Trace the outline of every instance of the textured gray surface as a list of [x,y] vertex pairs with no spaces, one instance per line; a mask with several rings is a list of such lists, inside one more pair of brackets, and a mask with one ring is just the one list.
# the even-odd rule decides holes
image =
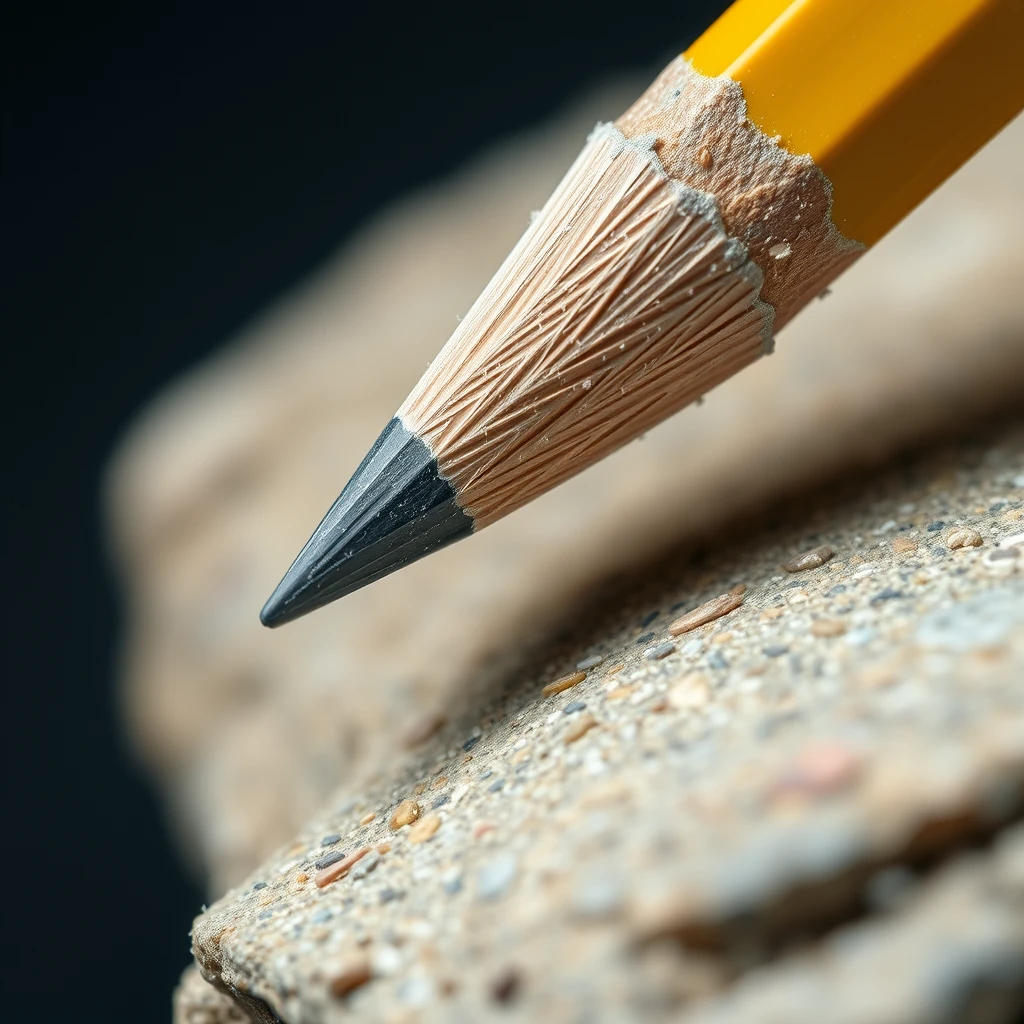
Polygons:
[[[1021,490],[1014,485],[1024,463],[1024,434],[1004,427],[887,474],[857,478],[840,499],[819,493],[778,514],[779,527],[710,538],[705,555],[672,554],[577,606],[570,635],[516,670],[494,672],[460,703],[456,729],[436,737],[417,758],[396,761],[377,785],[342,793],[296,839],[197,921],[194,945],[203,970],[272,1004],[287,1021],[395,1018],[407,1010],[426,1020],[477,1020],[496,1008],[495,982],[513,970],[519,979],[508,1009],[547,1020],[674,1019],[692,1003],[700,1020],[802,1019],[829,985],[842,992],[844,1020],[939,1021],[948,1007],[1021,998],[1024,979],[1024,892],[1011,864],[1022,840],[1001,833],[1024,813],[1024,547]],[[665,637],[675,612],[740,583],[746,584],[742,607],[690,633],[663,659],[645,658],[645,647]],[[368,869],[317,888],[313,880],[325,833],[342,836],[332,851],[391,845]],[[416,825],[393,831],[388,822],[397,803],[412,799],[441,823],[422,843]],[[332,990],[332,970],[365,956],[372,979],[340,1000]],[[792,576],[780,564],[824,539],[837,553],[826,565]],[[605,659],[572,688],[545,699],[541,686],[596,654]],[[966,525],[982,535],[982,546],[950,551],[947,537]],[[884,989],[867,982],[878,958],[903,980]],[[958,856],[997,837],[998,847],[957,868]],[[810,625],[826,619],[846,627],[841,636],[815,636]],[[573,726],[585,715],[595,723],[577,739]],[[992,562],[992,550],[1019,554]]]

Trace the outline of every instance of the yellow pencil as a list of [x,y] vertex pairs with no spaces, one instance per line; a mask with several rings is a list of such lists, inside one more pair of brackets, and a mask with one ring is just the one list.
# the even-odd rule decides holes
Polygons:
[[774,333],[1024,107],[1024,3],[1019,0],[739,0],[613,124],[597,125],[577,161],[384,431],[260,613],[264,624],[275,626],[342,596],[509,513],[642,433],[771,349]]

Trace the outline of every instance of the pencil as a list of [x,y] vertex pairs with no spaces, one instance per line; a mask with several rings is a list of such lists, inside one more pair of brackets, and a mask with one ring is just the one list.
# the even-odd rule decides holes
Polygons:
[[262,609],[262,623],[272,627],[298,617],[498,520],[618,448],[772,350],[774,334],[1024,107],[1024,74],[1017,49],[1024,34],[1024,2],[1012,0],[737,0],[616,122],[597,126],[573,166],[371,449]]

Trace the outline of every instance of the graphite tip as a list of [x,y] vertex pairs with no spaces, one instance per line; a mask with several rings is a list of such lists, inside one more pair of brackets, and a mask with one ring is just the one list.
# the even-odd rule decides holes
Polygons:
[[459,506],[454,486],[439,473],[437,461],[423,440],[409,431],[397,417],[386,427],[259,613],[262,623],[270,628],[281,625],[354,591],[472,532],[474,520]]

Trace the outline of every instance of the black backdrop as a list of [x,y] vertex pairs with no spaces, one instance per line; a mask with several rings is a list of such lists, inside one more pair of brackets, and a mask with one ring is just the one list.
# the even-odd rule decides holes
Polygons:
[[[0,328],[5,406],[5,573],[4,856],[9,894],[4,900],[3,1017],[23,1021],[22,1002],[36,1007],[33,1019],[168,1020],[172,985],[188,958],[187,929],[203,895],[173,856],[153,794],[120,741],[111,679],[118,608],[99,537],[98,482],[104,459],[134,413],[169,379],[209,351],[310,270],[389,198],[452,169],[494,138],[535,121],[611,70],[658,69],[726,5],[720,0],[645,5],[646,23],[632,24],[635,6],[605,0],[454,4],[253,3],[237,6],[80,1],[8,7],[0,32],[3,55]],[[371,91],[388,113],[387,129],[376,127]]]

